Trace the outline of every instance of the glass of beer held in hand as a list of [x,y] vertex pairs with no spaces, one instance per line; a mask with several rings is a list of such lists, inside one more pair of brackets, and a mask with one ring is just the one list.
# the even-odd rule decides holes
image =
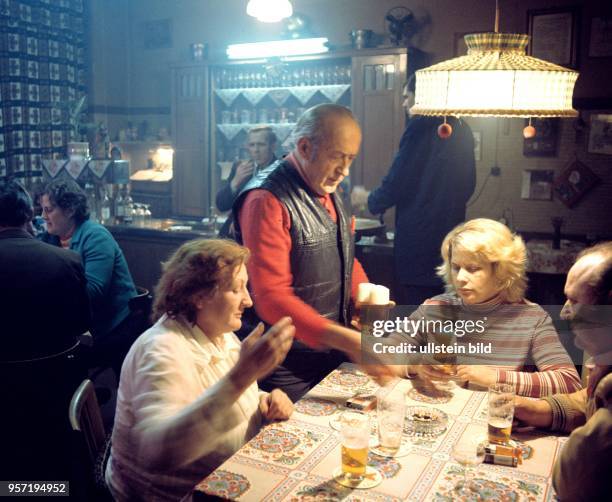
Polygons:
[[514,413],[514,406],[515,390],[513,385],[507,384],[495,384],[489,387],[488,396],[488,439],[490,443],[501,444],[506,444],[509,442],[512,428],[512,424]]

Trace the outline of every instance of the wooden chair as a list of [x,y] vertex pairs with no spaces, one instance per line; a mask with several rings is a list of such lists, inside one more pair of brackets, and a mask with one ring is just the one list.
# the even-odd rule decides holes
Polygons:
[[104,479],[104,474],[110,454],[110,436],[105,433],[101,412],[92,381],[86,378],[74,393],[69,406],[69,418],[72,428],[80,434],[84,448],[88,455],[91,486],[89,490],[93,492],[92,497],[96,500],[112,500]]

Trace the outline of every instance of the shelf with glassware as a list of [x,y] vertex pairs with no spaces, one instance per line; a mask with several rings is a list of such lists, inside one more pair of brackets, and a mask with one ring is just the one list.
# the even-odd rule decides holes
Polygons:
[[290,136],[300,115],[309,107],[322,103],[337,103],[351,107],[351,68],[350,59],[335,60],[282,63],[277,65],[240,65],[236,67],[220,67],[213,70],[214,96],[212,112],[215,129],[213,150],[214,154],[213,165],[218,166],[213,178],[213,194],[226,178],[234,161],[248,158],[248,151],[245,145],[249,131],[254,128],[268,127],[273,130],[277,138],[276,156],[286,154],[290,148]]
[[297,56],[281,60],[259,61],[218,61],[184,62],[173,65],[172,91],[172,126],[175,151],[174,215],[201,217],[209,214],[222,179],[228,174],[234,160],[249,158],[245,143],[249,128],[256,126],[271,126],[281,140],[277,145],[277,157],[290,149],[288,139],[298,118],[305,109],[318,103],[335,102],[350,107],[362,127],[363,137],[361,150],[351,169],[351,182],[371,189],[378,185],[391,162],[404,128],[404,113],[402,107],[402,86],[406,78],[407,58],[406,47],[383,47],[372,49],[331,51],[324,54]]

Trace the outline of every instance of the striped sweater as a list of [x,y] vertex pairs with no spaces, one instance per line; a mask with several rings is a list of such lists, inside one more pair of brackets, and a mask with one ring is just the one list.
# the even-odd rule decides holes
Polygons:
[[[561,343],[549,315],[539,306],[526,300],[511,304],[502,302],[497,298],[485,303],[476,305],[465,305],[455,294],[443,294],[428,300],[410,315],[411,319],[444,319],[480,321],[485,325],[482,332],[465,333],[452,338],[453,343],[460,345],[491,344],[491,354],[458,355],[456,360],[457,364],[477,364],[495,367],[497,374],[497,382],[513,384],[518,395],[538,397],[559,393],[571,393],[581,388],[580,378],[569,356]],[[420,345],[434,341],[440,342],[440,336],[428,329],[418,331],[411,342]]]

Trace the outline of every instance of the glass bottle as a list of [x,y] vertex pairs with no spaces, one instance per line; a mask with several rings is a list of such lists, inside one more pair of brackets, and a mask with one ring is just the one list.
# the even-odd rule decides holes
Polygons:
[[150,204],[143,204],[144,208],[143,215],[143,221],[144,225],[142,226],[148,227],[151,222],[152,218],[152,214],[150,208]]
[[124,202],[125,214],[124,219],[125,223],[130,223],[133,221],[134,203],[132,198],[130,194],[129,186],[126,186],[125,193]]
[[87,200],[87,204],[89,209],[90,215],[90,220],[91,220],[97,223],[100,220],[99,215],[98,206],[95,187],[92,183],[85,183],[85,192]]
[[103,195],[101,205],[100,217],[101,219],[100,223],[105,224],[112,224],[111,217],[111,202],[107,190],[103,188]]
[[116,219],[119,223],[123,223],[125,219],[125,210],[123,194],[123,187],[120,185],[114,200],[114,214]]

